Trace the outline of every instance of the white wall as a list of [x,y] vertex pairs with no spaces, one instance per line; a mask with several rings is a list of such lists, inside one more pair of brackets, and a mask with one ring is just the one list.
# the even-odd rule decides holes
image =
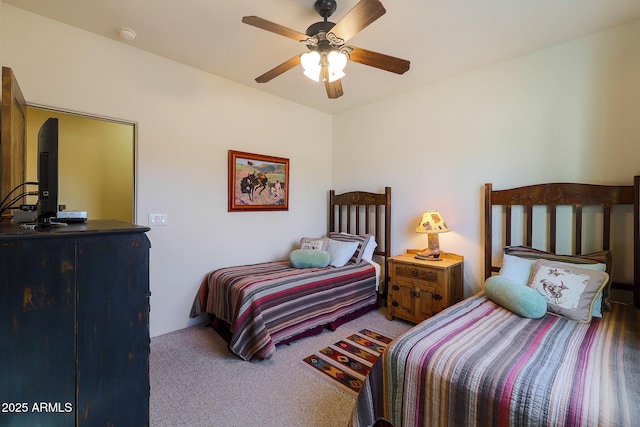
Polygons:
[[[640,173],[640,21],[632,23],[430,85],[424,88],[335,116],[333,134],[333,184],[338,191],[356,188],[378,190],[387,185],[392,187],[393,211],[393,253],[402,253],[408,248],[426,247],[426,237],[413,232],[423,210],[439,209],[453,231],[440,236],[441,249],[465,255],[465,295],[478,291],[483,283],[481,214],[484,183],[493,183],[495,189],[545,182],[584,182],[630,185],[634,175]],[[419,68],[408,72],[419,73]]]
[[[2,65],[13,68],[27,102],[135,122],[138,128],[137,224],[148,225],[148,213],[168,213],[169,225],[152,228],[148,235],[152,243],[150,265],[152,307],[150,323],[152,336],[185,327],[192,323],[188,318],[190,307],[201,280],[207,271],[224,266],[286,258],[296,241],[303,235],[319,235],[326,232],[327,191],[331,186],[331,116],[144,52],[126,45],[0,3],[1,23]],[[227,153],[229,149],[290,158],[290,189],[289,212],[227,213]]]

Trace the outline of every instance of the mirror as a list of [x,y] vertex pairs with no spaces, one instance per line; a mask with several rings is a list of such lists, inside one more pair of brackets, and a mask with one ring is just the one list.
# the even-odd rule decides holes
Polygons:
[[[68,211],[86,211],[89,220],[100,219],[111,219],[129,222],[134,222],[135,190],[135,124],[65,112],[41,107],[27,106],[27,158],[26,175],[27,181],[37,181],[37,144],[39,127],[51,116],[59,119],[59,203]],[[30,197],[26,202],[34,205],[37,201],[37,197]]]

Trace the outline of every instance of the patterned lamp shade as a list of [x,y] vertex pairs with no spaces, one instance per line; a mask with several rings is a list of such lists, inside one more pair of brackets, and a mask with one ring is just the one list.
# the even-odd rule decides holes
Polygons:
[[415,231],[417,233],[428,233],[428,249],[416,254],[420,257],[427,258],[431,257],[438,259],[440,254],[438,234],[451,231],[438,211],[425,211]]
[[447,232],[451,231],[438,211],[427,211],[423,213],[422,217],[418,226],[415,230],[416,233],[438,233]]

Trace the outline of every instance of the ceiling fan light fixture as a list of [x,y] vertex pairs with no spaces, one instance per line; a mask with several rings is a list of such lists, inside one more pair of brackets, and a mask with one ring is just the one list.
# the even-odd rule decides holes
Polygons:
[[335,99],[343,95],[341,78],[345,76],[344,69],[348,60],[398,74],[402,74],[409,70],[410,61],[375,52],[346,45],[345,43],[387,12],[380,0],[358,0],[354,7],[335,24],[327,19],[336,11],[336,0],[315,0],[315,9],[324,20],[310,25],[305,34],[256,16],[243,16],[242,22],[257,28],[292,39],[306,46],[310,52],[297,55],[259,76],[254,80],[258,83],[265,83],[294,68],[299,64],[303,67],[305,75],[316,82],[323,81],[329,99]]
[[301,55],[300,60],[302,66],[304,70],[304,74],[309,78],[317,82],[320,82],[321,67],[320,63],[321,59],[321,55],[316,51],[312,51]]
[[329,82],[333,82],[340,79],[346,75],[343,71],[347,64],[348,59],[346,55],[342,52],[333,50],[327,56],[328,66]]

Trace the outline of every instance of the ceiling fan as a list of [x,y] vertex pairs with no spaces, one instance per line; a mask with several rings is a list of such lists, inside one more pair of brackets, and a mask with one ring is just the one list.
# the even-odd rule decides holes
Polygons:
[[244,16],[242,22],[255,27],[299,41],[309,49],[308,53],[297,55],[254,79],[259,83],[265,83],[298,65],[302,65],[307,76],[315,80],[324,82],[328,97],[332,100],[343,95],[341,79],[344,75],[343,69],[348,60],[399,74],[405,73],[410,67],[410,61],[344,44],[352,37],[383,15],[386,11],[381,2],[377,0],[360,0],[337,24],[327,20],[335,12],[337,5],[336,0],[315,0],[314,10],[324,19],[308,27],[305,34],[256,16]]

